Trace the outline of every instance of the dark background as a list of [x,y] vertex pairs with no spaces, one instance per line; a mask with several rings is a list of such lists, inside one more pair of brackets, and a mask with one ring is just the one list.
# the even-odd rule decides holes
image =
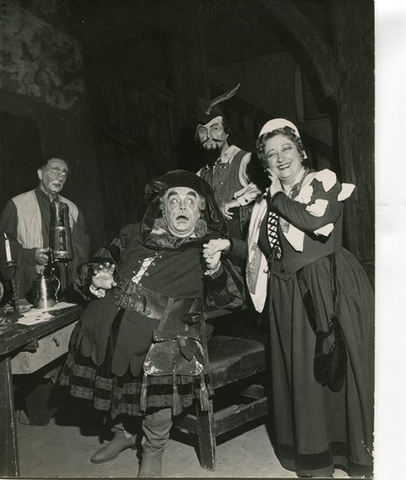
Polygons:
[[332,168],[342,181],[356,183],[356,192],[347,203],[345,222],[345,245],[357,256],[373,280],[374,254],[374,4],[372,0],[141,0],[1,0],[0,33],[0,210],[11,196],[36,187],[38,162],[42,156],[55,155],[66,157],[73,165],[63,194],[74,201],[84,213],[94,250],[107,241],[122,225],[140,218],[144,209],[143,197],[145,184],[154,176],[174,168],[185,168],[194,172],[202,165],[203,159],[193,140],[198,98],[210,99],[241,82],[237,95],[227,103],[226,114],[232,126],[232,137],[238,146],[252,150],[261,125],[273,117],[285,117],[298,125],[314,168]]

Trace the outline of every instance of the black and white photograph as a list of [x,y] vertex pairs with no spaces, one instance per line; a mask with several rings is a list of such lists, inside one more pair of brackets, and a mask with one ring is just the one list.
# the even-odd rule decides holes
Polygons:
[[[381,210],[395,202],[400,215],[405,205],[402,169],[381,176],[394,190],[376,193],[382,140],[377,141],[379,112],[398,131],[402,115],[388,116],[376,86],[386,74],[377,71],[378,11],[395,38],[403,18],[369,0],[0,0],[0,478],[334,478],[393,479],[392,471],[378,466],[382,436],[402,452],[402,435],[394,428],[377,428],[380,379],[389,380],[377,367],[378,334],[386,321],[385,340],[397,334],[389,328],[401,317],[380,300],[376,311],[377,278],[388,276],[376,263],[379,225],[386,223],[389,236],[392,226]],[[401,244],[386,238],[395,279],[396,254],[401,262]],[[388,75],[397,87],[390,56],[385,55]],[[403,409],[401,402],[385,409],[392,413]],[[402,135],[396,136],[397,156],[402,149]],[[400,330],[392,345],[401,351]],[[383,310],[394,319],[380,318]],[[393,355],[387,368],[393,374]]]

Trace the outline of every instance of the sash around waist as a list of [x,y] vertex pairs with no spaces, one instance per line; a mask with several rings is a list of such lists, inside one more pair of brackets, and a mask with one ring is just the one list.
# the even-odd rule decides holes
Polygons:
[[116,274],[115,279],[117,286],[110,290],[108,295],[111,296],[115,304],[119,307],[132,310],[144,316],[152,319],[161,320],[167,314],[187,313],[197,309],[200,302],[200,298],[172,298],[142,286],[124,278],[120,275]]

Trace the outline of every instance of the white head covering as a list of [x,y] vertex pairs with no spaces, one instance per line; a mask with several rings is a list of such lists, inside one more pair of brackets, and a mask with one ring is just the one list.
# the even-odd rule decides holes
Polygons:
[[298,130],[296,126],[291,122],[285,119],[281,118],[277,118],[269,121],[263,126],[259,134],[259,137],[265,133],[272,132],[272,131],[280,128],[289,127],[293,129],[296,135],[300,138],[300,135]]
[[[296,135],[299,139],[301,138],[299,132],[297,128],[293,123],[288,120],[281,118],[277,118],[271,120],[266,123],[265,123],[260,132],[258,138],[260,138],[263,134],[268,133],[280,128],[289,127],[294,131]],[[306,152],[304,151],[303,151],[305,160],[307,157]]]

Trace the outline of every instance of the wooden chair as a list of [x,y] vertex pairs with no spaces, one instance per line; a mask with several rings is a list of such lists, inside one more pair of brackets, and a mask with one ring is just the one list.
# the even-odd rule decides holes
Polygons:
[[[213,471],[216,466],[216,437],[231,431],[268,414],[268,404],[266,392],[259,378],[266,370],[265,344],[257,339],[236,337],[221,335],[214,335],[208,344],[204,342],[206,361],[211,387],[214,391],[214,396],[210,399],[208,411],[201,411],[200,402],[195,402],[195,412],[191,411],[177,419],[174,428],[186,433],[198,435],[200,460],[201,467]],[[203,339],[205,336],[206,320],[224,315],[228,311],[220,310],[215,312],[199,314]],[[230,402],[224,404],[225,395]]]

